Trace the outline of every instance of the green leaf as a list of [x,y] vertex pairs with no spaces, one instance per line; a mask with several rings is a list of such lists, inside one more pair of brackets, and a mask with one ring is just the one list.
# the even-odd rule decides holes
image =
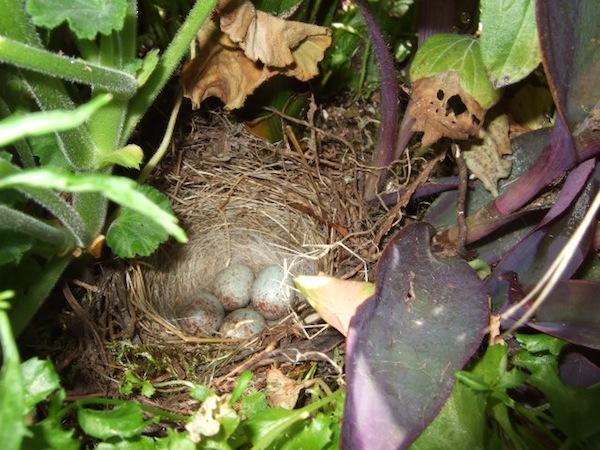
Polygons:
[[137,144],[130,144],[120,149],[104,153],[100,156],[99,168],[103,168],[115,164],[128,168],[138,169],[143,159],[144,155],[143,151]]
[[304,0],[258,0],[253,2],[257,9],[274,15],[278,15],[292,10]]
[[[107,243],[114,253],[120,257],[127,258],[131,258],[137,256],[147,256],[151,254],[164,242],[168,239],[168,234],[163,228],[152,222],[148,222],[143,214],[129,208],[124,208],[110,226],[106,235]],[[172,215],[172,209],[168,197],[152,187],[144,184],[137,189],[153,201],[163,210]]]
[[24,115],[13,115],[0,121],[0,147],[5,146],[28,136],[34,136],[72,129],[77,127],[89,119],[93,114],[97,110],[109,102],[113,98],[109,93],[98,97],[91,101],[71,111],[63,111],[59,110],[44,112],[37,112]]
[[127,0],[113,0],[109,1],[99,0],[27,0],[26,7],[27,11],[31,16],[33,23],[38,26],[52,29],[66,21],[69,27],[80,39],[94,39],[98,32],[107,35],[114,30],[120,30],[123,26],[125,16],[127,8]]
[[241,374],[236,386],[231,394],[231,398],[230,402],[232,405],[236,403],[246,390],[249,386],[253,378],[253,374],[250,370],[246,370]]
[[144,85],[145,83],[156,68],[158,64],[160,57],[158,49],[153,49],[147,53],[143,60],[142,59],[141,65],[137,73],[137,79],[140,86]]
[[485,395],[478,393],[461,383],[457,383],[450,397],[437,417],[425,430],[410,448],[410,450],[429,450],[454,449],[485,450],[489,448],[486,444],[486,416],[485,412],[486,404]]
[[129,440],[124,440],[112,443],[110,442],[102,442],[97,445],[96,450],[155,450],[156,448],[155,443],[153,439],[145,436],[140,437],[135,439]]
[[257,391],[244,397],[241,402],[240,411],[243,417],[250,418],[263,411],[269,408],[269,405],[267,400],[266,395],[263,391]]
[[[0,373],[0,440],[3,450],[19,450],[26,431],[24,416],[26,412],[25,395],[18,350],[12,332],[8,317],[4,309],[0,309],[0,342],[2,351],[3,363]],[[5,301],[13,296],[13,292],[0,292],[0,304],[2,308],[7,307]]]
[[142,383],[141,391],[142,395],[143,395],[148,398],[152,397],[156,391],[155,387],[153,386],[151,382],[150,382],[146,380]]
[[71,256],[56,258],[45,261],[43,267],[27,254],[18,266],[11,266],[3,267],[0,271],[0,290],[6,288],[14,289],[16,293],[9,315],[15,335],[19,334],[25,327],[54,287],[68,264],[71,260]]
[[522,347],[531,353],[540,353],[547,352],[554,356],[558,356],[565,345],[567,345],[567,342],[549,335],[543,334],[517,334],[516,337]]
[[16,174],[0,179],[0,189],[19,187],[23,186],[40,187],[68,192],[100,192],[109,199],[120,205],[138,212],[161,227],[180,242],[187,242],[187,237],[184,231],[178,226],[176,217],[159,206],[140,191],[137,183],[127,178],[101,174],[73,174],[49,168],[40,168],[38,169],[28,169]]
[[8,230],[0,230],[0,266],[10,263],[18,264],[25,253],[31,249],[32,245],[32,239],[27,236],[20,233]]
[[156,440],[156,450],[195,450],[197,449],[196,445],[190,440],[187,433],[176,432],[173,428],[169,428],[166,437]]
[[48,135],[35,136],[31,136],[28,140],[31,145],[32,153],[39,158],[40,165],[45,166],[51,166],[63,169],[69,169],[70,165],[64,154],[60,150],[57,145],[56,135],[52,134],[46,134]]
[[563,384],[560,378],[558,368],[558,356],[550,354],[535,355],[527,351],[522,351],[516,355],[513,361],[515,365],[526,369],[532,373],[527,382],[544,393],[550,404],[550,410],[554,424],[568,437],[568,442],[574,444],[563,448],[593,448],[585,445],[580,447],[576,444],[584,444],[587,440],[596,439],[600,433],[600,418],[598,412],[598,406],[600,402],[600,383],[588,388],[581,388],[569,385]]
[[53,392],[60,388],[60,379],[52,363],[48,360],[44,360],[34,357],[22,363],[21,367],[25,389],[25,402],[29,411],[38,403],[44,400]]
[[81,427],[85,433],[92,437],[102,439],[107,439],[115,437],[124,438],[128,438],[140,435],[147,425],[152,423],[144,421],[144,416],[143,411],[139,404],[132,402],[125,402],[107,410],[99,410],[82,407],[78,409],[78,420]]
[[480,19],[482,30],[480,41],[482,58],[493,85],[498,88],[512,84],[524,78],[538,66],[541,61],[541,56],[535,16],[535,0],[482,0]]
[[211,394],[213,394],[213,392],[208,386],[201,384],[194,384],[192,388],[190,390],[190,396],[196,400],[202,402]]
[[26,437],[23,443],[23,448],[28,449],[63,450],[76,450],[80,449],[81,444],[74,436],[75,429],[66,430],[62,428],[60,421],[52,417],[49,417],[29,428],[31,435]]
[[282,450],[289,450],[304,449],[319,450],[324,448],[330,441],[332,433],[331,428],[331,418],[319,412],[312,420],[302,422],[297,430],[285,434],[279,442],[275,444],[275,448]]
[[455,71],[460,78],[462,88],[472,95],[482,107],[488,109],[500,99],[500,93],[491,83],[487,76],[481,55],[479,42],[471,36],[451,34],[435,34],[428,39],[417,52],[410,69],[410,77],[413,82],[423,78],[429,77],[450,71]]

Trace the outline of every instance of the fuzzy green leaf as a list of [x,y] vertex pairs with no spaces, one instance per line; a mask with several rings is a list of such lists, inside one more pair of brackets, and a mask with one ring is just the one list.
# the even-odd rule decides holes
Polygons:
[[480,45],[478,41],[470,36],[451,34],[437,34],[429,38],[417,52],[410,69],[410,77],[413,82],[417,80],[450,71],[455,71],[460,78],[462,88],[472,95],[477,102],[484,108],[488,109],[500,99],[500,93],[494,87],[487,76],[484,64],[481,56]]
[[104,439],[108,439],[114,437],[127,438],[139,435],[149,423],[144,421],[144,416],[142,408],[136,403],[132,402],[126,402],[116,406],[112,409],[108,410],[98,410],[86,408],[80,408],[78,411],[78,419],[81,427],[85,433],[95,438]]
[[[111,224],[107,233],[107,243],[116,255],[125,258],[131,258],[137,256],[147,256],[151,254],[164,242],[168,239],[168,234],[163,228],[152,222],[147,221],[146,217],[139,212],[125,207],[115,221]],[[168,198],[163,194],[150,186],[140,186],[139,191],[155,202],[158,206],[168,213],[172,214],[172,209]]]
[[25,186],[34,187],[40,187],[68,192],[100,192],[109,199],[122,206],[130,208],[140,213],[161,227],[181,242],[187,242],[187,237],[183,229],[177,225],[177,218],[157,205],[139,190],[139,185],[134,181],[128,178],[101,174],[73,174],[51,169],[27,169],[17,174],[8,176],[0,179],[0,189]]
[[99,165],[101,168],[115,164],[128,168],[138,169],[143,159],[144,155],[143,150],[138,145],[130,144],[120,149],[111,151],[102,155],[101,160]]
[[37,112],[24,115],[13,115],[0,121],[0,147],[7,145],[24,138],[28,136],[36,136],[75,128],[87,121],[97,110],[110,101],[112,97],[109,93],[98,97],[72,111],[59,111]]
[[[6,312],[0,308],[0,341],[3,359],[3,363],[0,373],[0,441],[4,450],[19,450],[26,431],[24,420],[24,416],[26,412],[25,399],[25,392],[17,347]],[[0,292],[0,306],[6,306],[5,301],[12,297],[12,293]]]
[[0,230],[0,266],[10,263],[18,264],[25,253],[32,248],[32,238],[17,232],[9,230]]
[[482,0],[481,5],[481,11],[480,20],[482,24],[481,45],[481,54],[489,76],[494,86],[498,88],[514,83],[524,78],[538,66],[541,61],[541,57],[535,17],[535,0]]
[[80,39],[94,39],[98,33],[108,35],[114,30],[122,30],[127,8],[127,0],[112,0],[108,1],[100,0],[28,0],[26,4],[27,11],[31,16],[33,23],[38,26],[52,29],[66,21],[69,27]]

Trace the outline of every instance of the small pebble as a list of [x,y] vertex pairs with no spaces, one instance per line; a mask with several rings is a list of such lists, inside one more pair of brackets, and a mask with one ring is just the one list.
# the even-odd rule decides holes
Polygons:
[[216,296],[207,291],[200,291],[191,298],[189,302],[182,306],[179,312],[176,321],[183,330],[190,334],[210,335],[216,332],[222,324],[225,314],[223,306]]
[[230,311],[245,307],[250,303],[250,294],[254,279],[254,274],[250,268],[241,264],[233,264],[217,273],[214,284],[214,293],[221,302],[226,310]]
[[261,314],[268,320],[276,320],[282,318],[287,314],[293,299],[293,292],[291,288],[292,282],[291,276],[284,271],[283,267],[276,265],[269,265],[259,272],[252,287],[251,298],[252,307]]
[[220,332],[224,337],[236,339],[242,339],[249,338],[259,333],[266,328],[266,324],[265,319],[257,312],[248,308],[244,308],[231,312],[226,316],[220,329]]

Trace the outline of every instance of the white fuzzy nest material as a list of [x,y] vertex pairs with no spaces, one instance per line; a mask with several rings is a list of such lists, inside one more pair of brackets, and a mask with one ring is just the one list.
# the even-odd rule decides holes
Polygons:
[[307,184],[305,175],[297,165],[272,153],[263,161],[250,148],[223,162],[200,154],[187,155],[174,171],[163,171],[161,178],[165,186],[162,190],[172,198],[175,212],[188,232],[190,240],[187,245],[169,244],[140,266],[144,278],[146,306],[167,320],[174,318],[179,304],[184,303],[200,289],[211,291],[215,275],[229,264],[246,264],[256,273],[266,265],[275,264],[280,265],[293,276],[300,274],[314,274],[325,266],[319,263],[328,236],[326,227],[292,205],[311,206],[314,194]]

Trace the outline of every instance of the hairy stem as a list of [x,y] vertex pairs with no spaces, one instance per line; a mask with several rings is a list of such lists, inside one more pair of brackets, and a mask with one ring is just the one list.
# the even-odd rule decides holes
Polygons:
[[150,77],[130,102],[129,115],[126,122],[122,138],[121,145],[125,145],[144,114],[164,87],[178,66],[181,60],[188,50],[189,43],[193,40],[197,32],[213,10],[218,0],[198,0],[194,6],[183,24],[169,46],[164,53],[156,68]]
[[377,168],[375,174],[371,174],[366,178],[364,195],[366,200],[371,200],[384,185],[388,169],[393,160],[395,142],[399,118],[398,98],[399,94],[398,84],[393,59],[388,46],[373,14],[364,0],[354,0],[366,22],[379,67],[381,83],[381,122],[378,139],[372,161],[372,165]]
[[49,244],[57,249],[58,253],[64,253],[75,246],[71,236],[65,230],[54,227],[36,218],[22,212],[0,204],[0,229],[14,230],[27,235],[42,242]]
[[125,96],[132,96],[138,88],[137,80],[128,73],[103,66],[80,59],[63,56],[26,44],[4,36],[0,36],[0,61],[37,72],[71,81],[85,84]]

